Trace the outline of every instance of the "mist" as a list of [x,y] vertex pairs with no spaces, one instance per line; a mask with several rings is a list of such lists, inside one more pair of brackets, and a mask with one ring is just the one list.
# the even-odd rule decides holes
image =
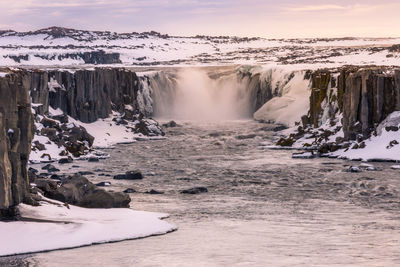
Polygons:
[[210,78],[205,70],[190,68],[186,68],[179,71],[177,77],[177,82],[175,96],[169,115],[175,119],[201,121],[208,121],[231,120],[249,118],[251,114],[249,112],[249,97],[244,84],[240,84],[235,74],[220,77],[216,79]]

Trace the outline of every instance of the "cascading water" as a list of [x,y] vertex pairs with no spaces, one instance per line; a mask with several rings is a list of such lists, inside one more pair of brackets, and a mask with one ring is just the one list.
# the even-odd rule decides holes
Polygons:
[[144,114],[166,119],[190,120],[199,121],[214,121],[244,119],[254,117],[259,120],[274,121],[290,125],[299,120],[301,116],[307,113],[308,105],[309,80],[304,80],[304,72],[273,68],[265,69],[249,66],[241,66],[243,67],[226,69],[222,67],[171,69],[142,74],[141,79],[142,83],[139,98]]
[[218,79],[211,79],[206,72],[196,69],[184,69],[178,72],[178,79],[175,102],[172,108],[174,117],[178,119],[191,120],[229,120],[250,117],[248,106],[249,104],[248,96],[243,85],[237,81],[236,77],[232,75],[222,77]]

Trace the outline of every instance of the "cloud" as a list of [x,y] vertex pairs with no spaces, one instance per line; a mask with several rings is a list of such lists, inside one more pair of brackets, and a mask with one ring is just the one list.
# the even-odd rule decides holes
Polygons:
[[338,5],[306,5],[308,6],[303,6],[297,7],[287,8],[287,11],[298,12],[309,12],[318,11],[339,10],[343,10],[347,9],[347,7]]

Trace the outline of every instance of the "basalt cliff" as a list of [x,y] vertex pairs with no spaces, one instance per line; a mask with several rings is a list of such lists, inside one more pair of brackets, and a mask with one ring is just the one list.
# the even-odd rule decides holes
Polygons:
[[13,217],[17,215],[16,205],[24,201],[31,202],[29,194],[28,163],[31,146],[31,142],[34,134],[34,126],[29,94],[30,85],[29,80],[29,75],[25,72],[14,72],[0,79],[0,212],[1,217]]

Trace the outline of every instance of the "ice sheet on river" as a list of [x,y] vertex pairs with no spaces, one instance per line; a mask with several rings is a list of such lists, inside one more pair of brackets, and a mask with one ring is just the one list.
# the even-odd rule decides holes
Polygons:
[[37,221],[0,222],[0,256],[46,251],[67,248],[79,247],[88,245],[134,239],[157,235],[165,234],[177,228],[173,225],[161,219],[167,217],[167,214],[138,211],[128,209],[86,209],[70,205],[69,209],[58,202],[51,200],[59,205],[42,202],[40,207],[34,207],[23,204],[19,205],[21,213],[24,218],[33,218]]

